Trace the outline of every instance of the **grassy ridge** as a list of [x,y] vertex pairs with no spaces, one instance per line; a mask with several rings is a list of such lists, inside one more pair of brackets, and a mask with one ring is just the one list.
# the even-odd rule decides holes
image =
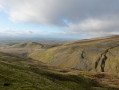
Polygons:
[[44,46],[42,44],[34,42],[28,42],[24,43],[19,43],[12,46],[12,47],[17,48],[35,48],[33,49],[38,48],[42,48]]
[[[23,42],[21,43],[14,44],[13,42],[13,45],[10,46],[13,48],[24,48],[37,49],[45,48],[46,49],[59,46],[63,44],[59,42],[59,43],[50,42],[52,43],[48,42],[40,42],[42,43],[34,42]],[[0,45],[2,45],[1,43]]]

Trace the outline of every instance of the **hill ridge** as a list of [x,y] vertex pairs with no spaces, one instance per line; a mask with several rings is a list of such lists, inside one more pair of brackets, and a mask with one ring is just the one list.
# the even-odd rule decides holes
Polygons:
[[15,44],[10,47],[19,48],[42,48],[43,46],[43,44],[35,42],[24,42],[16,44]]
[[62,45],[58,47],[52,48],[46,50],[42,50],[42,52],[39,51],[29,54],[29,57],[34,59],[37,60],[41,61],[45,63],[47,63],[51,65],[55,65],[60,67],[64,67],[77,69],[83,71],[87,71],[104,72],[108,72],[116,74],[119,74],[119,65],[118,67],[119,61],[119,56],[118,58],[119,51],[118,53],[119,47],[119,36],[112,36],[110,37],[105,37],[96,39],[95,37],[92,41],[92,39],[86,40],[86,42],[83,42],[83,40],[79,40],[72,43],[73,42],[66,44]]

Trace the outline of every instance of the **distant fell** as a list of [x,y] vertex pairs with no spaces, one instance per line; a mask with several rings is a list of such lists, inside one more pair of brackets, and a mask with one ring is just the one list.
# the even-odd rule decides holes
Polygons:
[[42,48],[44,46],[40,43],[34,42],[22,42],[24,43],[19,43],[12,46],[12,47],[17,48]]

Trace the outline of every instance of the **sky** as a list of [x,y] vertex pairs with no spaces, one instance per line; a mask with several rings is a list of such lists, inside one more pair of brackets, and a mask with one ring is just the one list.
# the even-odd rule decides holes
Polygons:
[[45,37],[50,38],[48,37],[57,38],[64,38],[75,39],[88,38],[105,36],[112,35],[118,35],[119,33],[119,0],[0,0],[0,36],[7,37],[5,36],[18,37]]

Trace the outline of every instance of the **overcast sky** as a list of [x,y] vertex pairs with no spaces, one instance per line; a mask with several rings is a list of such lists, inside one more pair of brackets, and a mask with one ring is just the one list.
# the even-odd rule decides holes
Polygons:
[[119,0],[0,0],[0,35],[5,35],[20,36],[24,35],[29,36],[49,36],[60,37],[81,38],[85,38],[101,36],[110,35],[118,35],[119,33]]

